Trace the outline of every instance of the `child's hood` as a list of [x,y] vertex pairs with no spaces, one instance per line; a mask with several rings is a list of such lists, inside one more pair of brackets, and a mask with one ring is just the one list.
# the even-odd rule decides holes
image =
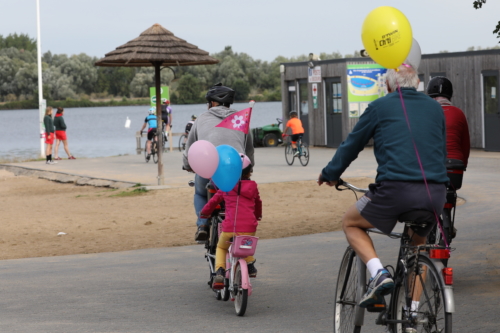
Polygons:
[[[257,193],[257,185],[254,181],[250,180],[241,180],[240,195],[245,197],[251,199],[255,197]],[[231,191],[231,195],[237,195],[238,191],[239,184],[236,184],[235,188]]]

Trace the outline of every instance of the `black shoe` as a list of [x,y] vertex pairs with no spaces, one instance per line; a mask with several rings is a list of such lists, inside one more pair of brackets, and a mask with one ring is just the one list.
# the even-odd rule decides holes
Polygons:
[[207,239],[208,229],[206,226],[202,225],[203,226],[199,226],[197,231],[195,234],[195,241],[204,241]]
[[255,261],[251,263],[247,264],[249,277],[254,278],[257,276],[257,272],[258,272],[254,264],[257,261]]
[[151,156],[151,154],[148,154],[146,158],[147,161],[149,161]]
[[225,271],[222,267],[217,270],[216,275],[213,281],[212,287],[213,289],[217,289],[219,290],[224,288]]

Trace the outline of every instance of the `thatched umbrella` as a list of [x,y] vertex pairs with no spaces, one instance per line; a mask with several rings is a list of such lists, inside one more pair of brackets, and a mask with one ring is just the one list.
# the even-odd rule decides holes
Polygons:
[[[159,147],[162,147],[163,138],[161,134],[161,94],[160,73],[161,67],[202,65],[207,64],[215,64],[219,62],[218,60],[209,56],[208,52],[201,50],[196,46],[188,43],[184,40],[177,37],[171,32],[163,27],[159,24],[154,24],[153,26],[142,33],[136,38],[108,53],[101,59],[94,64],[97,66],[102,66],[119,67],[123,66],[130,67],[140,67],[151,66],[155,67],[156,106],[157,110],[158,135]],[[163,151],[159,148],[158,171],[158,184],[163,186],[164,182],[162,156]]]

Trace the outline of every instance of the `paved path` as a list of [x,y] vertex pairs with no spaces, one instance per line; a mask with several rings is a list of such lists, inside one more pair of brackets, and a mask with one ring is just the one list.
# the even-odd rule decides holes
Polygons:
[[[0,332],[197,332],[204,331],[227,332],[333,332],[333,293],[339,262],[347,244],[341,231],[306,236],[260,241],[257,255],[259,276],[254,282],[254,293],[250,298],[247,313],[243,318],[235,317],[233,303],[216,301],[206,284],[208,273],[201,246],[194,246],[60,257],[7,260],[0,262]],[[454,268],[456,312],[453,317],[454,332],[500,332],[500,245],[497,240],[500,233],[500,203],[498,199],[498,185],[500,181],[500,154],[474,151],[460,195],[468,202],[459,208],[457,218],[458,237],[452,242],[456,249],[449,264]],[[321,168],[333,154],[333,149],[313,149],[311,165],[305,168],[297,166],[285,167],[281,149],[257,149],[257,164],[255,178],[260,182],[284,181],[315,178]],[[136,182],[136,178],[127,178],[137,170],[140,176],[146,173],[152,165],[145,165],[137,155],[104,159],[67,161],[54,166],[75,173],[98,176],[108,171],[108,176]],[[383,263],[393,265],[398,241],[375,235],[374,240]],[[345,176],[372,175],[374,163],[371,150],[367,148]],[[190,177],[178,171],[178,163],[166,166],[172,173],[170,179],[172,186],[183,186]],[[374,326],[375,314],[367,314],[362,332],[385,332],[384,328]],[[34,168],[52,168],[41,163],[33,162]],[[114,174],[104,166],[113,166]],[[126,166],[129,160],[134,166]]]

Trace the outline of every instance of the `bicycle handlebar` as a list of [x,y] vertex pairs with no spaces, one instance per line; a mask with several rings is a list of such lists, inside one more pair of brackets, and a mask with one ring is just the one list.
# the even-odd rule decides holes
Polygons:
[[[359,188],[341,179],[340,178],[335,186],[335,187],[338,191],[342,191],[348,189],[352,190],[357,192],[366,193],[370,190],[367,189]],[[340,186],[344,186],[346,188],[339,188]]]

